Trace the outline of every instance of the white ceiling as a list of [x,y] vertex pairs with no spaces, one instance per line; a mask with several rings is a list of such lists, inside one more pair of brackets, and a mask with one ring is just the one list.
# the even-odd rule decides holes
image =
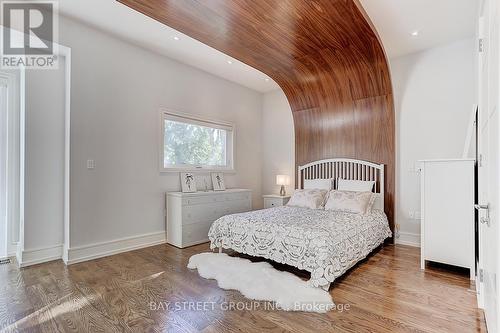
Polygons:
[[[60,0],[59,7],[61,14],[72,18],[151,50],[260,92],[266,92],[279,89],[278,85],[261,72],[234,59],[200,42],[131,9],[113,0]],[[475,29],[475,18],[479,0],[360,0],[378,30],[389,57],[395,57],[423,50],[441,44],[473,36]],[[415,37],[410,35],[415,30],[419,30],[419,36]]]
[[[59,5],[60,14],[70,17],[123,39],[192,66],[260,92],[266,92],[279,89],[278,85],[265,74],[210,47],[171,28],[129,8],[113,0],[60,0]],[[229,59],[233,64],[228,64]],[[173,38],[178,36],[179,40]]]
[[[389,58],[392,58],[428,49],[438,45],[474,36],[476,17],[480,0],[361,0],[362,4],[375,26],[381,38]],[[410,34],[415,31],[419,31],[419,35],[415,37]]]

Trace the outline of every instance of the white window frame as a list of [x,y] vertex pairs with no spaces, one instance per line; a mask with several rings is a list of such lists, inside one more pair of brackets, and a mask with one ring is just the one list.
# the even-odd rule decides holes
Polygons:
[[[168,109],[160,109],[160,137],[159,162],[160,172],[169,172],[192,171],[209,172],[214,171],[235,172],[234,153],[236,131],[235,126],[233,123],[210,119],[209,119],[195,115],[179,112]],[[227,166],[222,167],[198,165],[174,165],[165,167],[164,162],[164,140],[165,128],[164,124],[165,120],[170,120],[213,128],[222,129],[227,131],[226,146],[226,156]]]

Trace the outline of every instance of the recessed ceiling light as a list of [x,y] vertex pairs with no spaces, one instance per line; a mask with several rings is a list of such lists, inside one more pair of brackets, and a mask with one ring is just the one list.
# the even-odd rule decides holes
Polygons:
[[410,34],[415,37],[419,35],[419,31],[417,29],[416,31],[414,31]]
[[177,41],[181,39],[177,36],[174,36],[173,39]]
[[234,62],[230,60],[227,60],[228,65],[229,64],[232,64]]

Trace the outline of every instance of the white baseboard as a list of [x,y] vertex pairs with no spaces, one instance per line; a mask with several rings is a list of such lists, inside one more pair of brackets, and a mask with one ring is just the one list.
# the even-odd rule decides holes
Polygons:
[[420,247],[420,234],[404,232],[399,232],[399,237],[395,239],[395,243],[398,244],[416,247]]
[[25,267],[46,262],[61,259],[62,257],[62,253],[63,245],[54,245],[56,246],[44,247],[46,248],[31,249],[20,251],[17,257],[18,267]]
[[90,260],[108,256],[141,248],[162,244],[166,242],[166,236],[165,231],[130,237],[104,242],[69,248],[66,258],[67,258],[66,264],[68,265]]
[[18,243],[19,242],[13,242],[12,244],[8,245],[7,255],[8,257],[12,257],[16,256],[17,249]]

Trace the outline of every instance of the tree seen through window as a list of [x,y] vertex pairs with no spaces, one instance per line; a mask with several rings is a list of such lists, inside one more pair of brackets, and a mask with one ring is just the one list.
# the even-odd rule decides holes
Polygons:
[[164,163],[165,167],[175,165],[213,166],[226,166],[226,149],[227,131],[222,129],[208,127],[165,119],[164,122]]

